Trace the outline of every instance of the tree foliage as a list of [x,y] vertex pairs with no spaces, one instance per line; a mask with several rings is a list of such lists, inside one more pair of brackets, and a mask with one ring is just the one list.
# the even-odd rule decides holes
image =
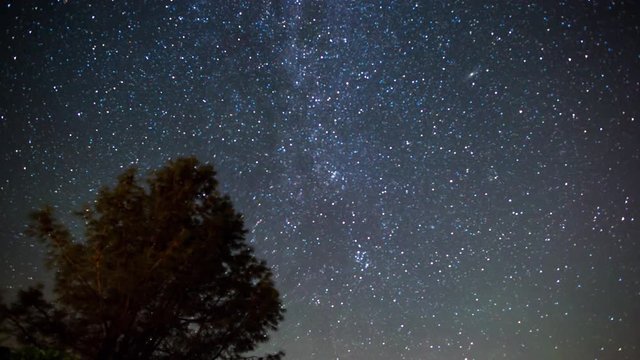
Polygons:
[[[85,359],[244,359],[243,354],[252,353],[259,344],[268,340],[268,333],[276,329],[283,316],[284,311],[270,271],[264,261],[258,260],[245,240],[246,231],[241,215],[235,211],[229,198],[220,194],[213,167],[201,164],[194,158],[180,158],[151,173],[142,181],[133,167],[120,175],[114,187],[101,189],[95,201],[77,214],[85,221],[84,241],[76,241],[66,226],[57,220],[51,208],[46,208],[33,214],[27,233],[46,244],[48,266],[55,271],[54,302],[47,302],[39,287],[22,290],[13,305],[0,304],[0,314],[4,327],[21,343],[43,348],[61,349]],[[260,359],[281,359],[281,352]]]
[[50,349],[43,349],[32,347],[26,347],[19,350],[13,351],[8,348],[0,348],[0,360],[74,360],[74,358],[64,352],[56,350]]

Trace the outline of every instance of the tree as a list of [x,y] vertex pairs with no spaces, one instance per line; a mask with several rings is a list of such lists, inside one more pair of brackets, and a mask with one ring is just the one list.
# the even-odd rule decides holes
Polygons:
[[3,360],[75,360],[70,356],[60,351],[48,349],[42,349],[31,347],[27,347],[16,351],[12,351],[8,348],[4,348],[5,351],[3,355],[1,350],[0,353],[0,359]]
[[214,168],[191,157],[178,159],[151,173],[141,182],[134,167],[120,175],[115,186],[102,188],[94,202],[78,213],[85,225],[84,242],[75,241],[68,228],[58,221],[49,207],[34,213],[27,234],[42,241],[47,248],[47,264],[55,273],[53,292],[56,300],[48,302],[43,295],[41,286],[21,291],[13,305],[0,304],[0,318],[4,328],[23,344],[43,348],[63,350],[82,359],[117,360],[136,359],[281,359],[283,352],[262,357],[243,356],[254,351],[259,344],[268,340],[268,332],[276,330],[284,311],[270,271],[264,261],[258,260],[245,240],[246,232],[241,214],[235,212],[229,197],[218,192]]

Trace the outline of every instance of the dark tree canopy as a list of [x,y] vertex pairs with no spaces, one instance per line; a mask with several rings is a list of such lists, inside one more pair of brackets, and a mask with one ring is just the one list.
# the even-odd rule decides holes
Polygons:
[[[47,302],[40,286],[21,291],[13,305],[0,305],[3,330],[25,345],[63,350],[83,359],[244,359],[243,354],[252,353],[259,344],[268,340],[268,333],[276,329],[283,316],[284,311],[269,268],[254,256],[253,250],[245,241],[246,232],[241,215],[235,211],[229,198],[218,193],[214,167],[200,163],[194,158],[180,158],[149,174],[142,182],[133,168],[121,174],[115,187],[101,189],[95,201],[78,213],[86,226],[84,241],[75,241],[68,229],[56,219],[50,207],[33,214],[28,234],[47,244],[48,265],[55,273],[54,302]],[[267,355],[264,359],[281,359],[282,353]]]

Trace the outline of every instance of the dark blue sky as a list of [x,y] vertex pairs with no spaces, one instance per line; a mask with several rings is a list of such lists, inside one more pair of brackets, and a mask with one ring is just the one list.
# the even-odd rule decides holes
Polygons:
[[193,155],[218,167],[221,184],[245,216],[256,251],[272,265],[288,314],[269,346],[286,350],[289,359],[640,359],[640,214],[640,11],[635,1],[506,2],[483,5],[479,2],[451,1],[84,1],[62,1],[4,1],[0,11],[0,286],[10,291],[45,278],[38,244],[20,235],[31,208],[54,204],[63,218],[89,200],[125,167],[155,168],[180,155]]

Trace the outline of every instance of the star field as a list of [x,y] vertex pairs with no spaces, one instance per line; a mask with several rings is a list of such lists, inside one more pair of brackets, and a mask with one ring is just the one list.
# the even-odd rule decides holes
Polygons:
[[640,359],[640,185],[640,10],[634,2],[615,1],[508,2],[487,4],[471,1],[148,1],[4,1],[0,12],[0,286],[9,292],[47,278],[38,244],[21,236],[29,210],[50,203],[65,220],[129,165],[151,170],[180,155],[193,155],[216,166],[222,186],[245,217],[251,243],[272,268],[288,314],[266,348],[283,349],[289,359]]

